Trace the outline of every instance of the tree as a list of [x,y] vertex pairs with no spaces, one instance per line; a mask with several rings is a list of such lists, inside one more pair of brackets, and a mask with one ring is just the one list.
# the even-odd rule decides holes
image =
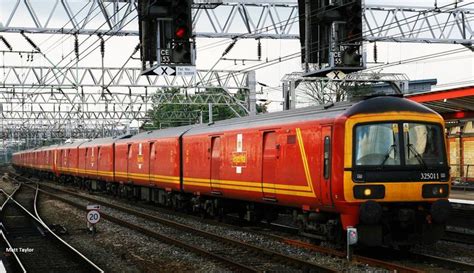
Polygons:
[[314,81],[310,81],[304,82],[304,96],[313,101],[321,105],[329,103],[333,103],[346,100],[347,98],[347,94],[344,83],[335,81],[327,80],[318,80]]
[[[182,93],[180,89],[176,88],[162,89],[153,95],[153,107],[148,113],[149,121],[141,127],[145,130],[150,130],[159,128],[174,127],[199,123],[202,119],[203,124],[209,122],[209,106],[207,102],[210,97],[219,103],[212,105],[213,121],[222,120],[246,115],[246,113],[239,104],[245,104],[244,102],[247,97],[246,90],[239,90],[236,94],[231,96],[221,88],[209,88],[204,92],[196,94],[192,94]],[[257,111],[262,112],[266,112],[266,106],[257,106]],[[224,104],[226,100],[229,105]]]

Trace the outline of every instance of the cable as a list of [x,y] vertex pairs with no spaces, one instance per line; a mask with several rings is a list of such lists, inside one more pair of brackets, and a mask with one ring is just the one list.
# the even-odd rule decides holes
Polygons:
[[[70,21],[74,19],[87,7],[89,3],[87,3],[76,13],[75,13],[73,17],[60,28],[63,29],[67,26]],[[56,34],[51,34],[48,38],[40,43],[39,46],[41,49],[41,46],[47,42],[52,38],[56,36]],[[64,37],[63,35],[55,44],[54,42],[52,46],[57,45]],[[83,18],[79,23],[78,21],[78,25],[84,21],[85,21],[86,18]],[[44,51],[47,53],[49,49],[50,48],[46,48]],[[66,34],[71,34],[71,33],[72,30],[67,33],[63,33]],[[91,2],[92,5],[95,3]],[[91,18],[95,18],[95,16]],[[107,4],[110,5],[110,4],[111,3]]]
[[[258,64],[250,67],[248,67],[239,71],[237,71],[241,73],[252,70],[256,70],[264,68],[275,64],[281,62],[296,58],[301,56],[301,53],[297,52],[281,57],[272,60],[262,64]],[[387,25],[382,26],[374,29],[369,30],[363,33],[361,35],[363,38],[364,33],[370,32],[383,27],[385,31],[387,31],[391,29],[401,27],[417,20],[417,15],[413,15],[404,19],[404,21],[408,21],[406,23],[402,24],[401,25],[399,21],[390,23],[388,26],[392,25],[396,25],[393,27],[389,28],[385,28]],[[424,28],[428,31],[433,29],[434,28],[429,26]],[[437,28],[447,27],[440,24],[438,24]],[[444,8],[454,4],[448,4],[444,6],[442,7]],[[415,18],[415,20],[411,21],[406,20],[411,18]],[[469,5],[470,3],[466,4],[460,7],[463,7]],[[432,14],[428,16],[431,17],[435,15],[436,14]],[[330,48],[326,47],[322,50]],[[317,50],[313,50],[314,53]],[[421,32],[419,31],[419,33],[423,33]],[[349,38],[348,41],[350,41]],[[450,10],[452,9],[447,9]]]
[[[374,31],[385,28],[387,26],[394,25],[393,27],[383,30],[387,31],[391,30],[395,28],[399,28],[417,20],[419,15],[414,15],[404,18],[404,21],[407,21],[408,19],[415,18],[415,20],[401,25],[397,24],[400,22],[394,22],[377,27],[368,31]],[[289,21],[296,18],[300,19],[304,15],[297,15],[287,20],[283,20],[274,24],[274,27],[263,27],[254,31],[254,33],[246,34],[239,35],[233,38],[244,38],[249,35],[253,35],[259,30],[271,30],[276,29],[278,24],[285,24]],[[338,9],[341,7],[355,3],[355,1],[346,4],[342,6],[338,6],[321,12],[317,12],[323,9],[323,8],[316,10],[312,12],[311,17],[330,11]],[[432,11],[437,11],[441,8],[445,8],[449,6],[456,4],[454,3],[450,4],[447,4],[437,9],[433,9]],[[212,44],[206,46],[199,50],[205,50],[213,48]],[[222,43],[222,42],[226,43],[228,41],[221,41],[215,43]],[[459,7],[459,8],[470,4],[468,3]],[[458,7],[456,6],[452,9],[457,9]],[[430,17],[432,16],[434,15],[430,15]],[[210,46],[210,48],[206,48]],[[437,24],[440,25],[440,23]]]
[[[283,57],[280,57],[276,59],[271,60],[270,62],[274,62],[280,59],[284,59],[288,60],[287,58],[291,56],[293,56],[293,58],[299,57],[302,55],[297,53],[299,53],[300,52],[297,52],[290,54]],[[238,72],[244,72],[254,69],[252,68],[258,67],[255,69],[260,69],[266,67],[265,64],[258,64],[241,70]],[[399,22],[394,22],[390,24],[397,24],[397,26],[396,27],[405,25],[408,23],[406,23],[402,25],[399,24]],[[428,26],[424,28],[428,30],[433,30],[433,28]],[[444,27],[446,26],[439,26],[442,24],[438,24],[438,28]],[[469,3],[464,5],[462,6],[466,6],[473,3]],[[325,49],[329,49],[329,47],[326,47],[322,49],[324,50]],[[314,52],[309,52],[311,53],[316,52],[316,50],[312,51]],[[455,24],[457,22],[454,22],[451,24]],[[446,5],[442,7],[444,7],[449,6],[447,5]],[[264,66],[263,67],[259,67],[260,66]],[[410,18],[409,16],[407,19]],[[363,32],[362,37],[364,34]],[[448,5],[452,5],[453,4],[451,4]],[[431,15],[429,16],[434,16],[432,15]]]
[[[278,60],[282,60],[283,59],[283,61],[286,60],[290,57],[294,58],[294,57],[298,57],[293,55],[295,55],[295,53],[294,54],[291,54],[286,56],[282,58],[282,57],[278,58]],[[90,46],[83,52],[83,55],[90,48]],[[249,68],[245,69],[245,70],[242,70],[238,72],[245,72],[246,70],[249,70]],[[256,69],[260,69],[264,67],[260,67]],[[259,66],[259,65],[257,65],[253,67]],[[90,53],[85,56],[88,56]],[[132,20],[133,20],[134,18],[136,18],[135,16]],[[245,35],[249,35],[249,34],[245,34]],[[244,35],[241,35],[241,36],[244,36]],[[294,56],[294,57],[292,57],[292,55]],[[265,66],[268,66],[268,65],[265,65]],[[128,22],[127,24],[130,23]],[[286,21],[285,22],[286,22]],[[393,24],[393,23],[392,23]],[[68,54],[69,55],[69,54]],[[260,64],[261,65],[261,64]]]

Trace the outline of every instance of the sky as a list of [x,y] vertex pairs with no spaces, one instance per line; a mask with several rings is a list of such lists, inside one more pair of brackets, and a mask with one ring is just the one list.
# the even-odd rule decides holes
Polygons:
[[[460,53],[439,58],[434,58],[403,65],[398,65],[380,70],[385,73],[405,73],[411,80],[424,79],[438,79],[439,88],[453,88],[453,83],[474,84],[474,52],[467,50]],[[30,36],[48,56],[49,61],[43,58],[36,57],[33,62],[27,60],[26,56],[8,55],[1,57],[0,62],[21,65],[50,65],[50,61],[61,66],[74,60],[74,54],[67,55],[73,48],[74,39],[71,35],[60,35],[43,34]],[[461,45],[439,44],[422,44],[377,42],[379,64],[370,64],[374,61],[373,52],[373,43],[366,42],[365,46],[369,68],[384,63],[391,63],[415,57],[463,48]],[[273,111],[281,109],[281,79],[285,74],[301,70],[300,58],[298,57],[256,71],[257,81],[263,83],[269,87],[258,86],[258,91],[263,91],[257,97],[272,100],[269,108]],[[241,70],[253,65],[263,63],[253,61],[235,64],[231,61],[218,60],[227,46],[232,41],[223,39],[214,39],[198,38],[197,43],[197,58],[196,63],[198,69],[208,69],[216,65],[214,69]],[[111,37],[106,43],[105,65],[113,67],[120,67],[125,63],[138,42],[138,37]],[[298,40],[267,40],[262,40],[262,60],[270,60],[300,51],[300,45]],[[257,59],[257,41],[253,39],[241,39],[225,58],[234,58]],[[400,0],[395,1],[389,0],[380,1],[372,0],[367,0],[366,4],[389,5],[411,5],[433,7],[435,0],[420,0],[416,1]],[[100,66],[100,51],[95,49],[91,55],[82,59],[79,65],[86,66]],[[31,48],[18,34],[2,33],[18,49],[26,49]],[[81,52],[96,41],[96,37],[80,36]],[[17,1],[9,0],[0,0],[0,7],[7,7],[12,5]],[[45,0],[30,0],[33,4],[39,7],[43,4],[53,2]],[[437,0],[438,6],[450,4],[455,0]],[[129,60],[128,65],[137,67],[141,64],[136,60]],[[5,20],[6,14],[4,9],[0,13],[0,22]],[[473,3],[472,7],[474,11],[474,0],[464,0],[463,4]],[[14,20],[21,20],[21,16],[17,16]],[[0,43],[0,50],[6,49]],[[78,0],[70,3],[82,3]],[[133,29],[135,26],[126,26]]]

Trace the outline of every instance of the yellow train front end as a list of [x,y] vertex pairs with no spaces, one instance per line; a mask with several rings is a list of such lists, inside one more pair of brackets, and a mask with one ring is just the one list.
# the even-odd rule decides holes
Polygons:
[[448,200],[450,189],[450,179],[444,123],[443,118],[422,105],[400,98],[386,98],[372,103],[380,103],[380,111],[371,111],[367,109],[349,114],[345,124],[344,184],[344,198],[348,205],[358,205],[358,217],[356,225],[359,231],[360,243],[371,246],[382,245],[389,245],[401,247],[408,246],[418,243],[432,243],[437,241],[443,234],[451,207]]

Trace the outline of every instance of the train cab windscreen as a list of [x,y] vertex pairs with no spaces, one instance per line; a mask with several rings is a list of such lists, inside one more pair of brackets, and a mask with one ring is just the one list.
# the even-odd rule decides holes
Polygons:
[[371,166],[380,168],[399,167],[403,166],[420,168],[439,167],[446,166],[446,157],[441,126],[436,124],[404,122],[378,123],[362,124],[355,127],[355,138],[354,159],[355,167],[366,166]]

